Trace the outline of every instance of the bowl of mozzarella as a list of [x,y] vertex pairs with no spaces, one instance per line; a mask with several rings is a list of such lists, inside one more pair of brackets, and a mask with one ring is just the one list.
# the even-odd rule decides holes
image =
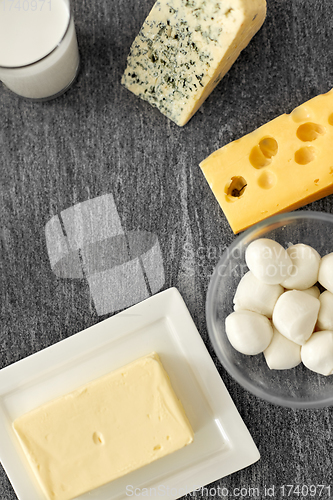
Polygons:
[[222,365],[239,384],[257,396],[277,405],[295,408],[317,408],[333,405],[333,214],[305,211],[298,211],[272,217],[252,227],[236,238],[223,254],[214,271],[208,289],[206,305],[206,316],[209,335],[215,351]]

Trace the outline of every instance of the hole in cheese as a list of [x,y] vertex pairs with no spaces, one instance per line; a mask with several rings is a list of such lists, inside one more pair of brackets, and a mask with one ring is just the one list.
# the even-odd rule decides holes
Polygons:
[[331,125],[333,125],[333,114],[332,112],[328,119],[328,123]]
[[257,144],[252,150],[249,157],[249,160],[253,167],[259,169],[267,166],[271,163],[271,159],[267,158],[262,152],[259,146]]
[[259,147],[263,154],[266,158],[270,159],[277,154],[278,148],[278,144],[277,142],[274,138],[268,137],[263,139],[259,142]]
[[104,444],[104,439],[103,435],[99,432],[94,432],[93,435],[93,440],[96,445],[100,445]]
[[297,133],[296,134],[297,136],[301,141],[306,142],[313,141],[317,139],[319,135],[324,135],[326,131],[324,127],[318,124],[310,122],[303,124],[297,129]]
[[316,152],[314,147],[308,146],[309,147],[304,147],[299,149],[295,154],[295,162],[302,165],[305,165],[311,162],[315,159],[316,155]]
[[161,445],[157,445],[153,448],[154,450],[155,451],[160,450],[161,449]]
[[266,137],[261,140],[258,145],[253,147],[249,157],[250,162],[255,168],[259,169],[268,166],[271,162],[272,157],[276,155],[278,150],[278,144],[275,139],[270,137]]
[[247,185],[246,181],[243,177],[239,176],[236,176],[231,178],[231,180],[225,189],[225,192],[229,201],[235,201],[236,199],[241,197],[244,193]]
[[276,183],[276,177],[272,172],[268,172],[266,171],[259,177],[258,182],[259,187],[263,188],[264,189],[271,189]]
[[310,118],[310,113],[306,107],[304,106],[300,106],[296,108],[291,112],[291,116],[294,122],[299,122],[304,121]]

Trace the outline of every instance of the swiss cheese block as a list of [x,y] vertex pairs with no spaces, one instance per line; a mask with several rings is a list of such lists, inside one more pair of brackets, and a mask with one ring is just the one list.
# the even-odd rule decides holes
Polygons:
[[266,14],[266,0],[157,0],[133,43],[128,57],[126,69],[122,78],[122,84],[135,94],[158,108],[161,112],[181,127],[186,124],[230,68],[238,56],[261,26]]
[[292,210],[333,193],[333,157],[332,153],[333,135],[333,90],[308,101],[294,110],[290,115],[283,114],[249,134],[217,150],[200,164],[208,183],[225,214],[233,231],[237,233],[262,220],[277,213]]
[[69,500],[152,462],[185,446],[193,441],[193,432],[180,402],[173,391],[169,378],[162,365],[158,355],[153,353],[88,384],[75,391],[48,403],[16,419],[13,425],[30,464],[44,492],[49,500]]

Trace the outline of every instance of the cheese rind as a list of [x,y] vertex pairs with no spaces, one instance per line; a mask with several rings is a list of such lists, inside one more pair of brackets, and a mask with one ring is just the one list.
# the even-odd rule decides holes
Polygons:
[[147,101],[180,126],[186,124],[230,68],[238,56],[261,26],[266,16],[266,0],[157,0],[131,47],[126,69],[122,78],[122,84],[132,92]]
[[285,114],[280,116],[240,139],[228,144],[213,153],[200,164],[207,181],[225,214],[233,231],[237,233],[260,221],[280,212],[292,210],[333,193],[333,162],[331,152],[331,146],[333,142],[333,89],[327,93],[313,98],[297,108],[289,115]]
[[88,384],[73,392],[46,404],[14,420],[13,426],[33,470],[47,498],[51,500],[69,500],[152,462],[187,445],[193,441],[193,432],[180,402],[173,391],[169,378],[163,367],[157,354],[153,353]]

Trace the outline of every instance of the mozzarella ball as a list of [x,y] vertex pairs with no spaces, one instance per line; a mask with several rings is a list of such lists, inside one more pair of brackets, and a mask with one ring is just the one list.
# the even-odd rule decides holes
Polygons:
[[268,346],[271,341],[273,334],[273,329],[271,324],[267,317],[251,311],[240,310],[230,314],[226,319],[225,323],[226,333],[231,345],[238,351],[244,354],[253,355],[263,352]]
[[257,279],[267,284],[280,284],[289,277],[292,269],[292,262],[286,250],[278,243],[269,239],[261,238],[250,243],[246,250],[245,255],[246,264]]
[[271,318],[275,304],[278,298],[284,291],[283,287],[279,285],[268,285],[258,280],[250,270],[249,272],[245,274],[238,285],[234,298],[234,310],[244,309],[259,313]]
[[319,300],[305,292],[294,290],[292,291],[287,291],[280,296],[273,311],[273,323],[279,332],[290,340],[298,344],[302,345],[306,342],[313,332],[317,320],[320,304]]
[[319,331],[314,333],[308,341],[301,347],[301,358],[304,365],[311,370],[323,375],[331,375],[333,372],[333,331]]
[[325,255],[321,260],[319,268],[318,280],[321,285],[325,288],[332,293],[333,293],[333,253],[332,253]]
[[314,286],[305,290],[302,290],[303,292],[308,294],[318,299],[320,295],[320,291],[318,287],[316,286]]
[[317,326],[317,330],[333,330],[333,294],[328,291],[324,291],[319,298],[320,304],[320,308],[318,316]]
[[318,252],[310,246],[302,244],[299,244],[291,246],[286,250],[292,262],[292,269],[289,277],[281,283],[285,288],[302,290],[310,288],[317,282],[318,278],[319,266],[321,258]]
[[274,326],[273,331],[273,337],[271,342],[264,352],[264,356],[266,360],[267,364],[270,369],[280,370],[292,368],[300,364],[301,360],[301,346],[295,343],[283,336]]

